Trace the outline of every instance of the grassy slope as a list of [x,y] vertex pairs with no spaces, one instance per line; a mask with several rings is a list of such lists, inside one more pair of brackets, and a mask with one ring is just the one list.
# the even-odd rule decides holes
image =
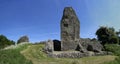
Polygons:
[[111,55],[104,56],[100,56],[86,57],[77,59],[63,58],[51,58],[47,57],[47,55],[46,54],[42,52],[42,47],[43,49],[44,45],[40,44],[36,45],[31,45],[26,49],[20,52],[25,56],[25,57],[33,62],[33,64],[103,64],[104,62],[108,62],[114,60],[115,58],[115,56],[109,56]]
[[0,64],[32,64],[32,62],[26,59],[20,52],[21,51],[25,49],[26,49],[29,44],[24,44],[26,45],[22,45],[15,47],[17,48],[12,49],[0,50]]

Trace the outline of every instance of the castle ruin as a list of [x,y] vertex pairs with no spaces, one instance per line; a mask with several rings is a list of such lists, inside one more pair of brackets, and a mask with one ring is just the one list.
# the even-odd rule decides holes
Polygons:
[[44,49],[45,53],[47,53],[49,57],[61,58],[65,57],[63,58],[79,58],[89,56],[104,55],[108,53],[106,51],[102,51],[103,47],[100,43],[100,42],[95,39],[85,38],[87,39],[80,38],[80,21],[78,19],[76,14],[75,13],[75,12],[72,7],[65,7],[63,12],[63,16],[62,17],[60,26],[61,28],[61,41],[57,40],[47,40],[49,41],[45,43],[45,47]]

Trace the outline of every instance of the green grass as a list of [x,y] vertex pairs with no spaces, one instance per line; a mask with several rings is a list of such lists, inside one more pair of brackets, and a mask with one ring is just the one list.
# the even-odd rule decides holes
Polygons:
[[116,60],[118,60],[110,63],[112,64],[116,63],[116,64],[118,63],[119,64],[117,61],[120,61],[118,57],[117,59],[116,56],[106,55],[108,56],[94,56],[90,57],[78,58],[73,58],[75,59],[69,58],[53,58],[47,57],[47,56],[43,51],[43,49],[44,45],[42,44],[33,45],[29,44],[25,44],[21,45],[18,45],[17,47],[4,50],[1,50],[0,53],[0,64],[102,64],[106,62],[106,64],[110,64],[107,62],[113,61],[116,57]]
[[103,64],[104,62],[108,62],[113,60],[117,57],[115,56],[108,55],[106,56],[94,56],[90,57],[78,58],[73,58],[75,59],[69,58],[51,58],[47,57],[47,56],[43,51],[43,49],[44,45],[42,44],[38,44],[36,45],[32,45],[28,46],[28,48],[20,52],[25,56],[25,57],[33,62],[33,64]]
[[106,44],[105,46],[107,50],[113,52],[115,56],[116,54],[117,58],[113,61],[107,62],[103,64],[120,64],[120,45],[116,44]]
[[32,64],[32,62],[31,61],[26,59],[20,52],[21,51],[25,49],[26,49],[29,44],[26,44],[22,45],[14,49],[0,50],[0,64]]

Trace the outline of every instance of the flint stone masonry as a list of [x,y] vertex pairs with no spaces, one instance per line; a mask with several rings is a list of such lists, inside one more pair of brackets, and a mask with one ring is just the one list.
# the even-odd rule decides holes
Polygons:
[[44,49],[45,53],[47,53],[48,54],[53,52],[54,50],[53,46],[54,48],[53,43],[53,41],[51,40],[47,40],[49,41],[45,42],[45,48]]
[[51,54],[47,55],[50,57],[57,58],[79,58],[88,56],[88,54],[77,52],[79,51],[65,51],[63,52],[55,52]]
[[82,48],[88,51],[101,52],[103,48],[103,47],[100,43],[99,41],[95,40],[94,40],[87,38],[86,39],[80,38],[79,42],[82,46],[83,47],[85,48]]
[[73,11],[72,7],[65,7],[64,11],[63,12],[63,16],[61,22],[61,41],[57,40],[50,40],[45,43],[45,47],[44,50],[47,54],[49,57],[58,58],[78,58],[92,56],[106,55],[111,54],[110,52],[102,51],[103,47],[98,40],[94,38],[95,39],[85,38],[81,38],[79,37],[80,29],[80,23],[76,15],[74,9]]
[[54,52],[50,54],[48,54],[49,57],[58,58],[80,58],[85,57],[94,56],[107,55],[108,53],[104,51],[103,51],[99,53],[95,53],[90,51],[83,53],[82,53],[78,51],[65,51],[63,52]]
[[61,50],[64,51],[71,50],[75,50],[75,49],[77,45],[78,44],[74,41],[80,38],[79,36],[80,28],[80,24],[78,19],[75,13],[75,12],[72,7],[65,7],[63,14],[63,16],[61,22]]

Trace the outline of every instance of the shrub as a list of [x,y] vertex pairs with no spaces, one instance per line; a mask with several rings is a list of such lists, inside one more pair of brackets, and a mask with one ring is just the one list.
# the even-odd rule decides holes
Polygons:
[[120,45],[116,44],[106,44],[105,46],[105,50],[108,51],[113,52],[115,55],[120,56]]
[[1,49],[7,46],[15,44],[15,42],[11,40],[9,40],[6,36],[2,35],[0,35],[0,49]]
[[29,38],[27,36],[24,36],[20,37],[20,38],[17,42],[18,44],[24,42],[29,42]]
[[115,56],[116,54],[118,57],[113,61],[106,63],[104,64],[120,64],[120,45],[116,44],[106,44],[105,47],[106,50],[109,51],[113,52]]

